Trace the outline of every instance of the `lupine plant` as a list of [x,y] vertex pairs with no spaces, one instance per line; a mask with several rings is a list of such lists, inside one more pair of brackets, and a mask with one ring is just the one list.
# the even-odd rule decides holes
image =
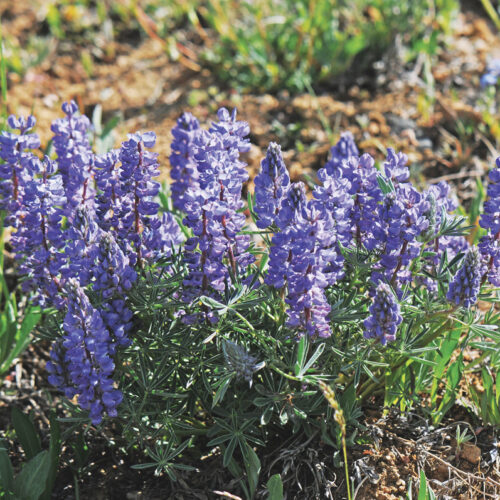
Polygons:
[[[90,125],[73,102],[63,105],[64,117],[53,124],[56,157],[39,159],[29,148],[39,144],[30,131],[35,119],[11,118],[19,132],[1,142],[3,206],[9,209],[8,223],[13,227],[12,242],[25,289],[45,312],[40,334],[53,340],[48,379],[69,399],[77,398],[76,416],[95,425],[112,420],[130,446],[139,446],[151,460],[138,467],[153,467],[175,480],[177,471],[193,468],[187,464],[211,450],[222,455],[222,463],[239,479],[245,496],[253,497],[259,485],[259,449],[289,432],[308,438],[318,434],[324,443],[339,449],[344,438],[352,445],[364,401],[370,399],[406,409],[424,392],[430,396],[424,408],[437,423],[452,406],[465,364],[462,352],[470,344],[482,351],[481,361],[498,369],[498,316],[494,310],[499,268],[500,160],[491,171],[488,197],[480,223],[484,231],[478,247],[463,236],[469,233],[448,185],[442,182],[421,191],[412,184],[406,155],[390,150],[381,166],[368,154],[360,154],[351,134],[343,134],[310,193],[302,183],[291,182],[279,145],[271,142],[254,183],[256,191],[243,201],[242,190],[249,177],[242,156],[249,148],[249,127],[232,112],[220,108],[215,121],[206,129],[190,114],[182,114],[172,132],[170,200],[159,192],[157,155],[151,151],[155,143],[154,132],[132,133],[120,148],[99,156],[92,152],[86,134]],[[325,394],[343,411],[341,432]],[[20,144],[21,158],[11,162],[8,149]]]

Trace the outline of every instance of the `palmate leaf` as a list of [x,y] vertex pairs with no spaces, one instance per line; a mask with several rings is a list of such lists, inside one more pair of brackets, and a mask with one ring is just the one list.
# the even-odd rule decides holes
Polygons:
[[472,226],[467,226],[465,225],[467,221],[466,218],[461,216],[448,214],[444,206],[443,205],[441,216],[441,222],[439,230],[437,237],[446,236],[467,236],[472,228]]

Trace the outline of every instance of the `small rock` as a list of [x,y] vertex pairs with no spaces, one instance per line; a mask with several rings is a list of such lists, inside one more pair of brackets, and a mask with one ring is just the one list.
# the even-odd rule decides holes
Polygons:
[[433,148],[433,144],[431,139],[424,137],[419,139],[418,140],[418,147],[422,149],[431,149]]
[[380,129],[379,125],[375,122],[370,122],[368,129],[369,132],[372,136],[377,135],[379,134],[380,130]]
[[467,461],[472,464],[478,464],[481,459],[481,449],[475,445],[471,443],[464,443],[457,452],[458,457]]

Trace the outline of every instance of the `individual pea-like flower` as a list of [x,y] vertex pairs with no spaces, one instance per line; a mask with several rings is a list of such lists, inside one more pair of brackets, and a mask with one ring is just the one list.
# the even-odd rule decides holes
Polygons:
[[[98,310],[93,307],[81,286],[73,279],[67,283],[67,311],[64,319],[63,328],[65,332],[62,342],[62,350],[60,344],[56,343],[54,347],[55,353],[51,355],[51,363],[48,370],[52,375],[51,380],[61,386],[66,395],[78,394],[78,403],[81,408],[89,410],[92,423],[96,425],[100,423],[105,412],[111,417],[117,416],[117,407],[122,399],[122,393],[116,388],[113,380],[114,362],[112,357],[111,338]],[[68,381],[72,382],[70,386],[64,386]],[[64,372],[67,376],[63,377]]]
[[410,175],[409,168],[407,167],[408,159],[407,155],[401,152],[396,153],[393,148],[388,148],[387,153],[386,162],[384,163],[384,167],[385,175],[387,179],[392,181],[395,185],[402,183],[408,182]]
[[330,159],[318,173],[319,178],[324,181],[323,177],[328,175],[335,177],[341,175],[344,168],[344,161],[348,160],[352,157],[357,157],[360,155],[353,136],[351,132],[344,132],[337,143],[330,149]]
[[94,181],[94,156],[91,149],[88,134],[91,128],[90,120],[84,115],[79,115],[78,105],[73,101],[63,103],[62,110],[67,116],[53,121],[51,129],[54,133],[53,142],[54,148],[57,154],[58,166],[63,183],[68,204],[66,212],[71,220],[72,212],[75,207],[84,205],[89,207],[93,206],[95,194]]
[[230,371],[234,372],[236,376],[242,378],[252,386],[252,380],[253,374],[265,366],[265,362],[258,363],[256,358],[249,353],[244,347],[229,340],[224,340],[223,347],[224,359]]
[[171,166],[170,175],[173,180],[171,187],[171,194],[174,207],[184,212],[185,194],[186,190],[190,188],[196,188],[198,181],[197,163],[194,157],[196,151],[195,140],[197,134],[200,130],[200,125],[197,119],[190,113],[183,113],[172,130],[173,140],[171,146],[171,154],[169,159]]
[[273,224],[279,212],[282,203],[290,184],[290,178],[283,159],[280,146],[274,142],[270,143],[265,156],[261,163],[261,168],[259,173],[254,180],[255,186],[255,201],[254,210],[258,217],[256,224],[258,228],[265,229]]
[[488,231],[487,235],[482,237],[478,246],[483,260],[487,263],[486,272],[486,277],[491,284],[495,286],[500,286],[500,158],[497,158],[495,167],[489,173],[489,183],[487,193],[488,198],[484,205],[483,212],[479,222],[480,226]]
[[31,116],[24,118],[11,115],[7,121],[10,128],[19,132],[18,134],[4,131],[0,132],[0,158],[4,161],[0,165],[0,208],[7,211],[4,225],[16,227],[21,220],[23,215],[20,211],[23,205],[23,199],[26,185],[31,182],[35,173],[32,168],[35,163],[31,160],[35,158],[31,150],[36,149],[41,145],[38,135],[33,133],[28,133],[36,124],[35,118]]
[[456,305],[460,305],[468,309],[477,302],[479,292],[481,284],[482,266],[478,250],[476,247],[470,247],[465,256],[463,262],[450,283],[447,295],[447,300]]
[[400,312],[400,307],[394,294],[386,283],[380,283],[376,288],[372,304],[369,309],[370,315],[364,321],[364,338],[378,338],[383,346],[388,343],[395,340],[398,327],[401,323],[403,319]]

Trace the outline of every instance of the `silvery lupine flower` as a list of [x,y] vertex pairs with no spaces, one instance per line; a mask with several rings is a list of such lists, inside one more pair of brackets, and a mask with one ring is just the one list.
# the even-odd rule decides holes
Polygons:
[[[63,325],[65,333],[62,343],[62,349],[63,359],[61,359],[61,346],[56,343],[55,352],[51,357],[48,367],[51,382],[57,384],[68,395],[78,395],[78,403],[81,408],[89,410],[92,423],[96,425],[100,423],[105,412],[111,417],[117,416],[117,407],[122,399],[122,393],[114,387],[113,377],[114,367],[111,345],[111,338],[99,312],[91,304],[84,291],[75,280],[69,280],[67,287],[67,311]],[[63,386],[68,380],[72,381],[70,387]],[[67,371],[66,379],[60,375]]]
[[285,301],[289,305],[287,325],[298,330],[300,335],[306,333],[311,336],[315,336],[323,338],[330,336],[331,332],[328,319],[330,308],[324,290],[328,286],[332,286],[343,277],[343,269],[344,259],[338,246],[338,237],[333,216],[313,199],[304,208],[298,216],[295,224],[290,227],[290,239],[286,246],[292,257],[288,265],[286,275],[288,286],[288,294]]
[[90,120],[84,115],[78,114],[79,109],[74,101],[63,103],[62,109],[66,116],[53,121],[50,129],[54,132],[53,143],[58,159],[58,166],[63,183],[68,206],[66,212],[71,220],[72,212],[75,206],[93,206],[95,191],[93,176],[94,172],[94,156],[91,149],[88,136],[91,126]]
[[[423,195],[428,203],[429,208],[424,214],[430,224],[427,229],[421,233],[421,238],[426,242],[426,250],[435,254],[425,257],[425,262],[424,269],[431,273],[438,266],[444,253],[449,263],[458,253],[466,251],[469,245],[466,239],[461,236],[438,236],[443,216],[455,210],[458,205],[456,199],[450,196],[450,187],[448,183],[442,181],[431,186],[424,191]],[[437,292],[437,281],[429,277],[424,277],[420,276],[418,281],[423,284],[432,292]]]
[[276,221],[279,231],[273,235],[272,241],[272,245],[269,252],[269,257],[268,272],[265,278],[265,283],[279,289],[285,286],[289,266],[292,260],[292,252],[290,245],[293,237],[292,228],[298,220],[307,203],[305,191],[305,185],[301,182],[296,182],[291,184],[282,202],[280,210],[276,217]]
[[364,321],[364,338],[378,338],[382,345],[395,340],[398,326],[402,321],[402,317],[400,313],[400,307],[395,296],[388,285],[384,283],[380,283],[376,288],[374,295],[373,302],[369,309],[370,315]]
[[497,158],[495,167],[489,173],[489,183],[487,192],[488,198],[484,204],[483,213],[479,221],[480,226],[488,231],[487,235],[483,236],[478,246],[483,260],[487,263],[486,272],[486,278],[493,286],[500,286],[500,158]]
[[268,147],[265,158],[262,160],[259,174],[254,178],[255,188],[255,201],[254,210],[258,217],[256,224],[258,228],[265,229],[273,224],[280,210],[281,203],[285,196],[290,184],[290,178],[283,159],[280,146],[272,141]]
[[194,158],[196,149],[194,145],[195,138],[200,129],[200,125],[197,119],[190,113],[183,113],[172,130],[173,140],[171,146],[171,154],[169,158],[171,166],[170,175],[173,180],[171,184],[171,194],[174,207],[184,212],[185,194],[186,190],[190,188],[196,188],[198,180],[197,164]]
[[65,245],[61,229],[62,208],[66,202],[61,176],[56,175],[57,164],[46,157],[42,163],[36,158],[30,159],[30,170],[39,173],[26,185],[23,200],[23,217],[16,231],[10,239],[17,259],[21,260],[20,272],[28,277],[23,283],[23,290],[35,290],[37,294],[36,301],[43,306],[54,306],[58,307],[62,306],[60,270],[66,261],[66,256],[59,250]]
[[[306,201],[305,189],[302,183],[295,183],[290,186],[277,218],[277,225],[280,230],[273,236],[268,273],[265,279],[266,283],[276,288],[283,288],[287,283],[288,291],[286,301],[289,306],[288,312],[289,318],[287,324],[298,331],[299,335],[306,333],[312,336],[327,337],[331,334],[328,318],[330,310],[324,291],[326,287],[334,284],[343,274],[343,259],[338,246],[339,239],[335,219],[320,200]],[[347,205],[352,204],[352,200],[344,192],[344,201]],[[339,213],[346,213],[339,202]]]
[[283,198],[280,209],[275,221],[278,228],[282,231],[285,229],[295,221],[297,216],[305,205],[307,201],[306,194],[306,189],[303,182],[294,182],[286,192],[286,196]]
[[[337,222],[337,230],[344,246],[348,246],[354,238],[356,246],[364,245],[368,250],[373,250],[379,243],[373,235],[373,229],[377,221],[378,204],[383,196],[377,180],[378,173],[373,158],[367,154],[360,156],[351,156],[343,162],[336,176],[323,173],[322,177],[323,185],[316,188],[314,194],[317,199],[321,200],[327,210],[331,212]],[[351,200],[347,202],[346,193]]]
[[34,173],[32,169],[34,155],[30,150],[37,149],[40,145],[38,134],[28,133],[36,124],[35,118],[31,116],[25,118],[12,115],[6,120],[10,128],[19,132],[18,134],[4,131],[0,132],[0,158],[4,161],[0,166],[0,208],[8,212],[4,222],[5,226],[12,226],[16,227],[22,218],[22,213],[18,213],[22,207],[25,187],[32,180]]
[[64,250],[65,263],[60,270],[65,279],[76,278],[81,286],[84,287],[91,283],[93,277],[92,270],[93,264],[97,256],[99,242],[103,236],[103,232],[96,222],[96,213],[87,208],[77,207],[74,212],[72,223],[69,226],[64,235],[66,242]]
[[317,173],[321,181],[325,175],[334,176],[339,176],[344,168],[344,161],[349,160],[350,157],[359,157],[359,152],[351,132],[344,132],[337,143],[330,149],[330,158],[323,168]]
[[[125,304],[125,294],[130,289],[137,278],[137,274],[130,265],[129,257],[124,254],[111,233],[105,233],[99,241],[95,261],[92,266],[93,284],[93,290],[99,293],[102,299],[100,309],[100,313],[105,325],[116,343],[121,346],[126,346],[130,344],[128,334],[132,326],[131,322],[133,314]],[[114,343],[110,348],[110,353],[114,355],[115,347]]]
[[61,390],[68,399],[72,399],[77,393],[77,392],[71,380],[71,376],[67,368],[65,361],[65,349],[63,345],[63,338],[59,338],[52,343],[50,354],[50,359],[46,364],[46,369],[49,374],[48,379],[49,383]]
[[383,202],[379,207],[378,219],[373,231],[374,238],[381,243],[382,251],[379,264],[372,274],[372,281],[376,284],[382,281],[390,283],[399,295],[401,292],[400,285],[411,282],[412,277],[409,267],[412,260],[418,257],[422,243],[417,238],[429,227],[429,220],[424,216],[430,210],[430,203],[408,182],[409,172],[405,165],[407,160],[406,155],[396,154],[390,148],[385,167],[386,175],[394,184],[395,190],[385,195]]
[[119,226],[118,215],[121,211],[121,201],[122,193],[120,175],[119,150],[113,149],[107,153],[95,157],[95,179],[97,188],[99,192],[96,197],[96,205],[95,209],[99,226],[105,231],[109,231],[112,227],[115,231]]
[[[231,279],[229,269],[235,278],[243,274],[248,266],[253,260],[253,256],[247,251],[250,240],[248,236],[239,234],[245,223],[245,216],[238,212],[243,206],[241,196],[242,184],[249,178],[244,163],[239,160],[239,153],[248,150],[248,142],[244,137],[248,132],[248,124],[235,121],[235,112],[230,116],[226,109],[218,111],[219,121],[211,126],[210,131],[200,131],[196,138],[196,152],[194,156],[197,164],[199,186],[193,185],[186,190],[184,208],[186,212],[185,225],[192,229],[194,236],[188,239],[185,245],[185,260],[190,272],[184,283],[185,287],[183,300],[190,302],[201,294],[210,294],[224,291]],[[216,321],[216,317],[210,313],[206,317],[211,321]],[[185,317],[186,322],[196,318]]]
[[159,174],[157,158],[158,154],[149,152],[146,148],[152,148],[156,141],[156,135],[152,132],[147,132],[143,134],[128,134],[128,140],[122,143],[119,154],[121,163],[120,176],[120,188],[121,192],[120,209],[118,216],[119,223],[117,229],[118,241],[124,252],[128,253],[133,266],[136,262],[141,266],[144,255],[148,250],[143,244],[143,230],[152,222],[148,219],[157,217],[159,206],[155,199],[159,192],[160,184],[152,179]]
[[457,305],[461,305],[467,309],[474,305],[477,301],[481,283],[482,267],[477,247],[471,247],[467,252],[461,266],[450,283],[447,295],[447,300]]
[[386,178],[392,181],[396,187],[399,183],[405,183],[409,181],[410,175],[409,168],[407,167],[408,159],[407,155],[401,152],[396,153],[393,148],[388,148],[386,160],[384,164],[384,170]]
[[237,109],[235,107],[231,113],[225,108],[220,108],[217,113],[218,120],[211,125],[208,132],[217,134],[222,140],[224,149],[228,152],[229,157],[235,164],[233,168],[248,179],[248,175],[245,170],[246,164],[240,160],[240,154],[250,150],[250,142],[248,138],[250,131],[248,123],[244,121],[237,121]]
[[494,59],[487,64],[486,72],[481,76],[480,81],[481,87],[492,86],[496,85],[500,74],[500,59]]
[[171,256],[173,251],[177,252],[182,244],[186,240],[173,214],[169,212],[164,212],[161,217],[152,217],[147,220],[142,236],[143,240],[143,245],[147,252],[145,255],[149,262],[154,262],[161,258],[167,258]]
[[249,383],[250,387],[252,384],[252,380],[253,374],[265,366],[265,362],[257,363],[257,358],[253,357],[244,347],[229,340],[224,340],[223,347],[224,359],[230,371],[234,372],[238,377],[242,378]]

